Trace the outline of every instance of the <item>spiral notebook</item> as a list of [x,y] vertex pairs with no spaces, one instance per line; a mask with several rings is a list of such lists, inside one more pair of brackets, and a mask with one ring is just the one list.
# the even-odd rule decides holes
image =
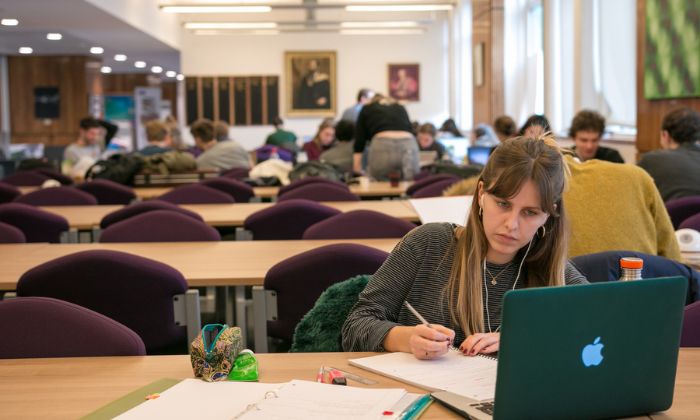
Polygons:
[[349,364],[422,388],[432,391],[447,391],[479,401],[494,399],[497,371],[497,362],[495,358],[485,356],[469,357],[455,350],[450,350],[447,355],[441,358],[432,360],[418,360],[412,354],[400,352],[390,353],[357,359],[350,359]]

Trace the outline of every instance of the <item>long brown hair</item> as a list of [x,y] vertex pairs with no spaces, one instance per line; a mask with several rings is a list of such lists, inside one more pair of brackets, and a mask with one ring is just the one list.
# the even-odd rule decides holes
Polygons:
[[[565,189],[568,171],[559,148],[551,136],[545,135],[537,139],[518,137],[506,140],[495,149],[479,178],[484,191],[500,198],[510,198],[517,195],[525,181],[532,180],[540,193],[542,210],[550,215],[544,225],[546,231],[543,237],[538,234],[532,239],[530,251],[525,256],[522,281],[525,287],[535,287],[563,285],[567,258],[568,238],[568,225],[561,195]],[[450,313],[454,323],[460,326],[466,335],[484,331],[484,323],[482,293],[482,265],[489,247],[479,210],[479,200],[475,194],[466,227],[456,230],[455,255],[448,284],[445,289],[450,305]]]

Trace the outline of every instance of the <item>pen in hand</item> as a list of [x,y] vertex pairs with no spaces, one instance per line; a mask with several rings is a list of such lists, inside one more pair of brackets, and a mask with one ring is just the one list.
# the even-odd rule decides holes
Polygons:
[[[427,322],[427,320],[411,305],[408,301],[404,301],[404,303],[406,307],[421,323],[427,327],[432,329],[433,328],[431,324]],[[448,338],[448,341],[450,341],[450,348],[454,349],[453,345],[452,344],[452,340]]]

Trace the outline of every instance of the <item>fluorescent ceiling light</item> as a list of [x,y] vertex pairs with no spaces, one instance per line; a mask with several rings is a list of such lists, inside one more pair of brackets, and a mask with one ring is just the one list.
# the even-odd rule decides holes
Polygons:
[[166,77],[167,77],[171,78],[176,77],[177,73],[174,71],[168,71],[165,73]]
[[0,20],[0,25],[5,26],[17,26],[19,22],[17,19],[7,18]]
[[421,29],[343,29],[338,32],[343,35],[415,35],[422,34],[424,31]]
[[418,27],[419,23],[415,21],[379,21],[375,22],[367,21],[361,21],[359,22],[341,22],[340,26],[343,28],[405,28]]
[[135,67],[138,68],[146,68],[147,65],[146,62],[142,61],[135,61],[134,64]]
[[178,13],[182,14],[186,13],[190,14],[199,13],[264,13],[269,12],[273,9],[269,6],[256,6],[250,5],[252,6],[161,6],[162,11],[170,13]]
[[228,30],[195,30],[193,35],[219,35],[217,36],[226,35],[276,35],[280,34],[280,31],[275,29],[260,29],[258,30],[238,30],[234,31]]
[[114,56],[114,60],[117,61],[122,62],[127,60],[127,56],[124,54],[117,54]]
[[90,49],[90,53],[93,54],[102,54],[104,51],[105,50],[101,47],[91,47]]
[[185,28],[190,29],[271,29],[277,27],[277,23],[271,22],[187,22],[185,24]]
[[60,40],[62,39],[62,35],[59,33],[48,33],[45,37],[49,40]]
[[185,78],[183,74],[178,74],[176,77],[177,80],[180,81],[184,80]]
[[100,73],[108,74],[112,72],[112,68],[108,66],[102,66],[100,71],[102,72]]
[[446,4],[406,4],[402,5],[398,4],[396,5],[349,5],[345,7],[345,11],[358,12],[411,12],[434,11],[446,11],[452,9],[452,5]]
[[151,69],[152,72],[157,74],[162,73],[163,69],[161,66],[152,66]]
[[32,54],[33,50],[31,47],[20,47],[18,50],[19,53],[22,54]]

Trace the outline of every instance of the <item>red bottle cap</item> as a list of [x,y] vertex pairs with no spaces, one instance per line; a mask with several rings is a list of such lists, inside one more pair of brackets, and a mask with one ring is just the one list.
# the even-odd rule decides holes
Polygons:
[[643,260],[639,258],[633,257],[624,257],[620,259],[620,268],[637,269],[642,269],[643,267]]

